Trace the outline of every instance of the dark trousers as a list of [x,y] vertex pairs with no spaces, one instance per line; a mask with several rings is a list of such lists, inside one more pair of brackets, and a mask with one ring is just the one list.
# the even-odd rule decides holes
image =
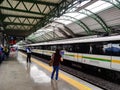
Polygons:
[[27,64],[28,62],[31,63],[31,53],[27,53]]
[[2,58],[1,57],[2,57],[0,53],[0,64],[2,63]]
[[4,57],[5,57],[4,53],[1,53],[0,56],[0,62],[1,64],[3,60],[4,62]]
[[51,78],[52,80],[56,71],[56,75],[55,79],[58,80],[59,68],[59,66],[53,66],[53,70],[51,76]]

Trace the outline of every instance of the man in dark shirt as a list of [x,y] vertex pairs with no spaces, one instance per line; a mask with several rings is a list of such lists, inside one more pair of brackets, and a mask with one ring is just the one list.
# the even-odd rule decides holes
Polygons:
[[27,64],[28,62],[31,63],[31,50],[28,46],[26,49],[27,55]]

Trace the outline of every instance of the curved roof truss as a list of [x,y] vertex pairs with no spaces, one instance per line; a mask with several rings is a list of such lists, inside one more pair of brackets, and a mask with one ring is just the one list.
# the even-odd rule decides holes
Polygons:
[[[92,34],[92,33],[88,26],[83,22],[82,21],[75,18],[67,15],[62,15],[69,18],[72,18],[70,19],[68,20],[70,20],[77,24],[83,28],[86,32],[88,35]],[[71,20],[72,19],[74,19],[76,21]]]
[[[88,15],[86,16],[88,16],[92,18],[100,24],[104,31],[109,33],[110,31],[110,30],[107,25],[102,18],[98,15],[89,10],[85,9],[77,13]],[[92,14],[89,14],[90,13]]]
[[55,21],[53,22],[56,23],[63,25],[63,26],[68,33],[73,37],[75,37],[75,35],[71,29],[70,29],[62,23]]

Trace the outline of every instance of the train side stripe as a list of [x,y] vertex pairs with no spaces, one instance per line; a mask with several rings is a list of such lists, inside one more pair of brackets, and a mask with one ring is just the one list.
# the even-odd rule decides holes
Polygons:
[[80,55],[77,55],[78,58],[84,58]]
[[120,60],[112,60],[112,63],[116,63],[120,64]]
[[[77,58],[85,58],[91,60],[97,60],[106,62],[110,62],[120,64],[120,60],[112,60],[112,61],[108,59],[97,58],[84,56],[71,54],[65,54],[65,56],[69,56]],[[54,52],[50,52],[48,53],[52,53]]]
[[[84,58],[92,60],[97,60],[106,62],[110,62],[112,61],[108,59],[96,58],[92,57],[82,56],[78,55],[78,58]],[[69,54],[65,54],[66,56],[70,56],[75,57],[75,55]]]
[[66,56],[70,56],[74,57],[76,55],[72,54],[65,54]]
[[82,57],[88,59],[92,60],[96,60],[108,62],[111,62],[111,60],[107,59],[97,58],[84,56]]

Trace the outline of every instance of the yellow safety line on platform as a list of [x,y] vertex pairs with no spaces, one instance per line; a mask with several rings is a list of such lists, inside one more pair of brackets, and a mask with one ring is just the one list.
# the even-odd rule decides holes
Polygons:
[[[68,83],[80,90],[92,90],[92,89],[85,85],[84,85],[77,81],[72,79],[72,78],[69,77],[61,73],[59,73],[59,77],[61,78]],[[35,63],[41,66],[47,70],[51,72],[52,72],[52,67],[49,66],[42,62],[37,60],[38,59],[32,58],[31,60]],[[23,56],[27,56],[25,54],[21,53]]]

